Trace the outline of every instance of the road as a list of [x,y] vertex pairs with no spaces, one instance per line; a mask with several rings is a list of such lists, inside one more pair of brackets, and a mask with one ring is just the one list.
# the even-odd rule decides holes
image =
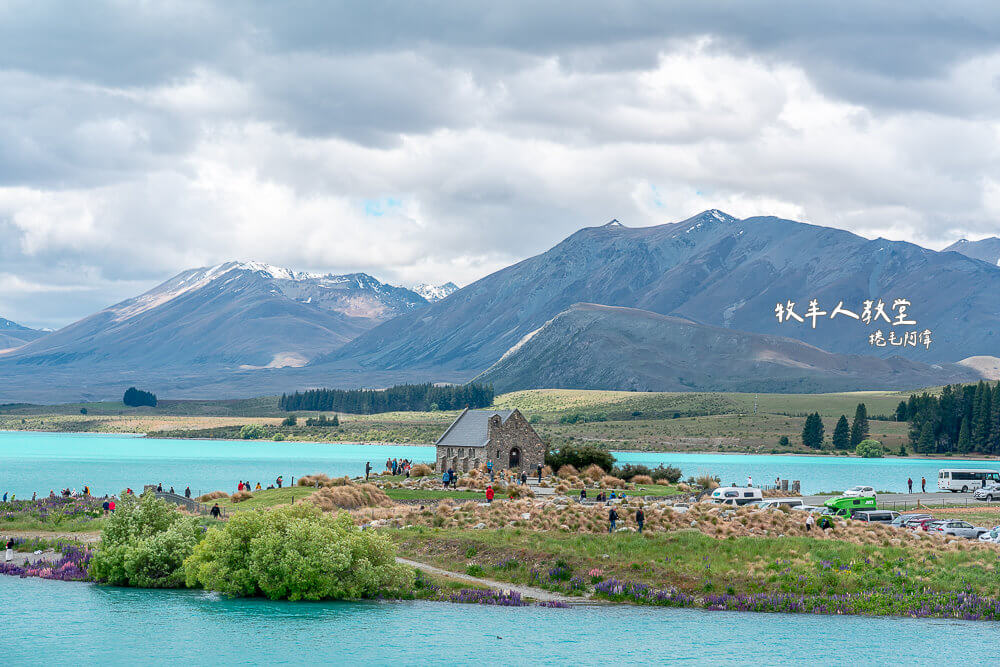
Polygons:
[[[918,502],[922,505],[938,506],[942,505],[977,506],[988,506],[987,502],[974,500],[971,494],[943,492],[927,492],[929,493],[897,494],[878,494],[878,508],[903,510],[916,507]],[[823,496],[803,496],[803,503],[811,505],[821,505],[833,496],[827,495]],[[992,503],[996,505],[1000,503]]]

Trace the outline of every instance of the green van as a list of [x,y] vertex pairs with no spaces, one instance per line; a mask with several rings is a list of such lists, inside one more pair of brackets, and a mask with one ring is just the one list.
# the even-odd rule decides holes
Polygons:
[[826,509],[823,513],[824,515],[850,518],[854,511],[871,510],[877,510],[876,498],[872,497],[852,497],[838,496],[828,500],[823,504]]

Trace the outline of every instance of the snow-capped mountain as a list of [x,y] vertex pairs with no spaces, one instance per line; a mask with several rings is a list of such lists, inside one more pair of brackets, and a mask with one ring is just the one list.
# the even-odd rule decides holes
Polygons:
[[231,262],[187,270],[145,293],[112,306],[23,347],[0,355],[0,361],[11,360],[22,366],[86,367],[98,363],[103,367],[126,367],[133,371],[153,367],[160,369],[176,365],[206,368],[268,368],[302,366],[316,356],[330,352],[375,325],[411,310],[428,306],[425,299],[409,289],[388,285],[364,273],[342,275],[305,273],[254,262]]
[[996,266],[1000,266],[1000,238],[994,237],[990,237],[977,241],[970,241],[966,239],[961,239],[943,250],[946,252],[951,251],[958,252],[969,257],[990,263]]
[[433,285],[425,283],[419,284],[413,288],[413,291],[420,295],[429,302],[435,302],[445,298],[460,289],[459,287],[452,282],[448,282],[440,285]]

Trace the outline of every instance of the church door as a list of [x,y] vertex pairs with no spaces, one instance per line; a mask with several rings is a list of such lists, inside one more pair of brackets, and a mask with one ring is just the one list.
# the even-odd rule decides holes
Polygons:
[[511,449],[510,453],[509,462],[509,468],[514,469],[520,469],[520,453],[519,449],[515,447]]

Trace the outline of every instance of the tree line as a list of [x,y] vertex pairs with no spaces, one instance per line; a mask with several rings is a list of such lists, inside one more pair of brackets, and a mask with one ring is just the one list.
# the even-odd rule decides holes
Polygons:
[[939,396],[926,393],[911,396],[897,408],[897,414],[903,413],[909,423],[909,437],[917,453],[961,453],[1000,454],[1000,383],[992,384],[981,381],[975,384],[945,386]]
[[123,402],[126,406],[135,407],[145,406],[156,407],[157,403],[157,399],[156,395],[150,392],[137,389],[136,387],[130,387],[124,393],[123,398]]
[[[856,409],[853,422],[849,423],[846,415],[841,415],[833,431],[832,442],[834,449],[845,450],[855,447],[868,437],[870,429],[866,405],[860,402]],[[807,415],[802,434],[802,441],[805,446],[815,449],[820,449],[823,445],[825,430],[820,414],[817,412]]]
[[469,408],[482,408],[491,406],[495,396],[493,386],[479,383],[438,386],[428,383],[399,385],[381,390],[362,389],[354,390],[330,389],[317,389],[281,395],[279,407],[286,411],[333,411],[356,414],[371,414],[394,411],[427,411]]

